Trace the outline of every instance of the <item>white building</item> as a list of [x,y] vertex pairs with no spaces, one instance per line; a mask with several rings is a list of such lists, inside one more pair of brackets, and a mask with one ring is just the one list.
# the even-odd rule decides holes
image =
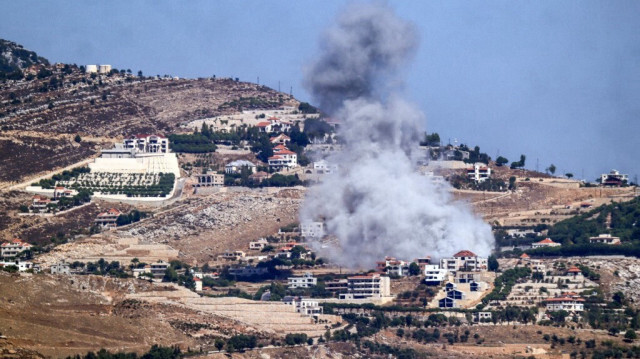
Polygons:
[[276,171],[279,171],[285,169],[294,168],[298,166],[297,158],[297,154],[295,152],[291,151],[282,145],[279,145],[274,148],[274,155],[268,158],[268,163],[270,168]]
[[426,285],[439,285],[447,278],[448,272],[446,269],[441,268],[437,265],[424,265],[424,272],[425,278],[424,280]]
[[213,172],[208,172],[204,174],[197,174],[193,175],[196,182],[194,185],[196,187],[220,187],[224,186],[224,175]]
[[32,199],[31,209],[35,212],[46,212],[48,208],[49,204],[53,202],[48,198],[44,196],[38,195],[34,195]]
[[85,68],[85,73],[97,73],[98,71],[98,66],[93,64],[91,65],[86,65]]
[[199,277],[194,277],[195,291],[197,292],[201,292],[203,289],[203,284],[202,279],[198,278]]
[[106,74],[110,73],[112,69],[111,65],[105,64],[103,64],[98,66],[98,72],[101,74]]
[[578,312],[584,310],[584,304],[585,300],[579,297],[565,296],[560,297],[550,298],[545,300],[545,306],[547,311],[558,311],[563,310],[573,312]]
[[251,241],[249,244],[249,249],[252,250],[261,250],[265,248],[269,243],[266,239],[262,238],[261,238],[256,241]]
[[27,250],[31,249],[32,245],[29,244],[18,239],[13,239],[12,241],[3,243],[0,247],[0,256],[3,258],[12,258],[16,256],[20,253]]
[[288,287],[293,289],[294,288],[309,288],[317,285],[317,278],[313,277],[313,276],[310,272],[306,272],[302,277],[289,277],[288,280]]
[[314,173],[319,174],[329,174],[334,173],[338,171],[338,165],[334,164],[330,164],[328,161],[324,160],[320,160],[313,163],[313,167]]
[[492,318],[492,312],[473,312],[472,315],[473,321],[476,322],[483,322],[490,321]]
[[483,182],[488,179],[491,175],[491,169],[486,165],[482,163],[475,163],[473,167],[467,169],[467,174],[468,178],[477,182]]
[[442,258],[440,264],[440,268],[445,269],[449,271],[456,271],[460,270],[465,271],[482,271],[487,270],[487,265],[488,259],[484,257],[480,257],[468,250],[464,250],[457,253],[451,258]]
[[144,153],[169,153],[169,142],[168,138],[160,135],[155,135],[139,134],[130,137],[124,140],[123,145],[124,149],[134,149],[139,152]]
[[52,264],[50,268],[51,274],[58,274],[69,275],[70,273],[70,266],[68,263],[64,262],[58,262],[60,263]]
[[340,299],[358,299],[375,298],[390,297],[390,278],[376,273],[371,273],[371,274],[348,277],[347,280],[347,293],[340,294]]
[[385,273],[389,275],[398,276],[400,277],[409,275],[409,267],[410,263],[402,260],[398,260],[392,257],[385,257],[384,261],[377,262],[377,270]]
[[543,240],[535,243],[532,243],[532,247],[533,249],[545,247],[554,247],[561,246],[561,244],[556,242],[555,242],[549,238],[547,238]]
[[26,261],[22,261],[18,259],[12,260],[7,260],[5,259],[4,261],[0,261],[0,267],[5,267],[15,266],[18,270],[19,272],[23,272],[28,270],[31,269],[36,269],[33,264],[32,262]]
[[325,229],[324,222],[308,222],[306,223],[301,223],[300,226],[301,237],[306,238],[323,238],[325,234]]
[[312,316],[319,315],[323,313],[323,308],[320,306],[318,301],[308,298],[288,296],[285,296],[282,300],[285,304],[294,306],[297,313],[300,313],[307,316]]
[[256,173],[257,168],[256,165],[249,161],[245,160],[238,160],[230,162],[226,165],[225,166],[225,173],[230,174],[241,174],[241,172],[243,168],[247,168],[250,170],[251,174]]
[[628,175],[619,173],[620,172],[614,169],[607,174],[602,174],[601,177],[601,183],[602,185],[611,186],[619,186],[623,184],[628,181]]
[[53,194],[53,198],[54,200],[58,200],[62,198],[70,198],[77,194],[78,193],[77,191],[68,189],[62,186],[55,186]]
[[596,237],[592,237],[589,239],[590,243],[601,243],[613,245],[618,244],[622,243],[621,242],[619,237],[614,237],[608,234],[600,234],[600,235]]

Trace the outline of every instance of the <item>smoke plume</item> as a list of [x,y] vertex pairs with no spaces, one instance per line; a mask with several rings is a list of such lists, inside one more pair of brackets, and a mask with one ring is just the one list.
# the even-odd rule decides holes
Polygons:
[[489,226],[473,214],[466,204],[453,201],[448,187],[436,184],[416,171],[419,138],[423,132],[424,117],[420,111],[399,97],[397,74],[416,50],[417,36],[413,26],[397,17],[386,5],[352,5],[326,33],[321,42],[321,55],[306,71],[306,85],[321,108],[341,123],[337,135],[346,142],[342,151],[329,156],[328,161],[339,166],[338,173],[326,175],[321,183],[309,189],[299,217],[302,223],[324,219],[328,233],[336,236],[338,240],[336,248],[322,249],[316,242],[316,248],[342,265],[354,267],[368,267],[387,255],[410,260],[427,254],[436,258],[449,256],[462,249],[469,249],[482,256],[488,255],[493,245],[493,237]]

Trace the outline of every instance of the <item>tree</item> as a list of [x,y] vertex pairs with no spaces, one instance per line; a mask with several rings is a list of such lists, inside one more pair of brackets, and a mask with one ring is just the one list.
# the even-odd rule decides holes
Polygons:
[[79,134],[76,134],[75,138],[74,136],[74,141],[78,143],[80,143],[82,140]]
[[610,335],[615,336],[619,333],[619,328],[614,326],[612,327],[610,327],[608,331]]
[[418,264],[414,262],[412,262],[409,266],[409,273],[411,276],[415,276],[420,274],[420,268]]
[[546,170],[547,172],[553,174],[551,175],[555,174],[556,168],[557,167],[553,164],[551,164]]
[[488,258],[488,269],[491,271],[497,271],[499,268],[499,263],[494,255],[490,255]]
[[636,333],[633,329],[629,329],[625,334],[625,339],[629,340],[630,341],[637,339],[637,335]]
[[502,156],[499,156],[496,160],[496,165],[498,166],[502,166],[508,163],[508,159]]
[[516,178],[515,176],[511,176],[509,179],[509,185],[508,189],[511,190],[515,190],[516,188],[516,186],[515,181],[516,183]]
[[575,176],[571,173],[566,173],[565,176],[569,179],[570,179]]
[[143,77],[143,74],[142,70],[139,70],[137,74],[139,78],[140,77]]
[[224,347],[225,343],[222,339],[217,338],[215,341],[215,346],[218,350],[219,352]]

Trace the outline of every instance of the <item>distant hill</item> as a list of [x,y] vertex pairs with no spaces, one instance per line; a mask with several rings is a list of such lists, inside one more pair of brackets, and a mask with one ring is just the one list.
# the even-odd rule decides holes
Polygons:
[[38,56],[36,52],[25,49],[22,45],[4,39],[0,39],[0,79],[6,78],[11,79],[18,79],[23,77],[22,71],[33,65],[49,65],[49,61],[42,57]]

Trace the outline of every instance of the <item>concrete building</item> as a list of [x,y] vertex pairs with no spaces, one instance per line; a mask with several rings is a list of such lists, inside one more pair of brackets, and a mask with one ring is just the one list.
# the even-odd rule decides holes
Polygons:
[[438,265],[424,265],[424,272],[425,278],[424,280],[426,285],[440,285],[446,278],[448,274],[448,271],[439,267]]
[[379,272],[383,272],[389,275],[398,276],[400,277],[409,275],[409,267],[410,263],[402,260],[398,260],[392,257],[385,257],[384,261],[377,262],[377,269]]
[[317,285],[317,278],[313,277],[313,276],[310,272],[306,272],[302,277],[289,277],[288,280],[288,287],[292,289],[295,288],[309,288]]
[[32,211],[42,213],[40,212],[45,212],[48,210],[48,206],[52,203],[51,199],[48,198],[44,196],[38,195],[34,195],[32,199],[31,208]]
[[150,271],[154,277],[155,278],[162,278],[170,264],[165,262],[161,260],[153,264],[152,262],[150,265]]
[[124,149],[136,149],[136,151],[143,153],[169,153],[169,141],[166,137],[159,135],[138,134],[130,137],[124,140],[123,145]]
[[451,258],[445,258],[441,259],[440,264],[440,268],[450,271],[454,272],[459,270],[466,271],[483,271],[487,270],[487,265],[488,259],[485,257],[479,257],[474,253],[468,250],[464,250],[457,253]]
[[382,276],[378,273],[371,273],[366,275],[353,276],[347,278],[347,293],[339,295],[341,299],[360,299],[373,298],[390,297],[390,277]]
[[300,223],[300,229],[301,237],[306,238],[323,238],[325,234],[325,229],[324,222],[309,222],[307,223]]
[[20,272],[24,272],[28,270],[33,269],[37,271],[36,268],[32,262],[28,261],[22,261],[18,259],[9,260],[5,259],[6,260],[0,261],[0,268],[4,268],[12,266],[15,266],[18,270]]
[[249,249],[252,250],[261,250],[265,248],[269,243],[266,239],[262,238],[261,238],[256,241],[251,241],[249,244]]
[[273,137],[270,138],[270,142],[273,144],[277,145],[279,144],[284,145],[291,140],[290,137],[285,134],[278,134],[277,136]]
[[459,306],[458,305],[455,299],[448,297],[444,297],[438,301],[438,307],[441,308],[456,308]]
[[326,281],[325,284],[325,289],[328,291],[340,294],[341,293],[347,293],[348,289],[348,280],[346,279],[341,279],[337,280],[331,281]]
[[224,186],[224,175],[213,172],[208,172],[204,174],[198,174],[192,175],[196,182],[194,185],[196,187],[220,187]]
[[70,198],[76,195],[78,192],[74,190],[68,189],[62,186],[57,186],[54,188],[53,197],[54,200],[58,200],[62,198]]
[[202,279],[198,278],[199,277],[194,277],[195,291],[198,292],[202,292],[203,288],[203,284]]
[[60,263],[52,264],[50,268],[51,274],[57,274],[68,275],[71,273],[70,266],[68,263],[64,262],[58,262]]
[[279,145],[274,148],[274,155],[268,158],[268,162],[270,169],[276,171],[280,171],[286,169],[294,168],[298,166],[297,158],[297,154],[295,152],[291,151],[282,145]]
[[473,321],[476,322],[484,322],[491,321],[492,317],[492,312],[473,312],[472,315]]
[[628,183],[628,174],[622,174],[614,169],[609,172],[611,173],[601,175],[601,185],[606,186],[620,186],[624,184]]
[[580,312],[584,310],[584,304],[585,300],[583,298],[572,296],[560,296],[562,297],[549,298],[544,301],[545,305],[547,311],[558,311],[563,310],[571,312]]
[[614,237],[608,234],[600,234],[599,236],[595,237],[590,237],[589,239],[590,243],[598,243],[614,245],[622,243],[621,242],[619,237]]
[[297,313],[300,313],[307,316],[314,316],[318,315],[323,314],[323,308],[320,306],[318,301],[313,299],[302,297],[286,296],[281,300],[285,304],[294,306]]
[[256,165],[249,161],[245,160],[238,160],[230,162],[226,165],[225,166],[225,173],[230,174],[241,174],[243,168],[246,168],[250,170],[251,174],[252,174],[256,173],[257,169]]
[[112,69],[111,65],[107,64],[102,64],[98,66],[98,72],[101,74],[106,74],[110,73]]
[[101,158],[134,158],[137,152],[137,149],[133,147],[127,147],[122,143],[118,143],[111,149],[105,149],[101,150]]
[[97,73],[98,71],[98,66],[94,64],[90,64],[92,65],[86,65],[85,68],[85,73],[89,73],[87,74],[93,73]]
[[94,221],[95,224],[107,228],[117,228],[117,218],[123,213],[116,208],[112,208],[105,212],[99,213]]
[[543,240],[538,242],[532,243],[532,247],[533,249],[545,247],[554,247],[561,246],[561,244],[556,242],[555,242],[549,238],[547,238]]
[[482,163],[475,163],[472,167],[467,169],[467,177],[472,180],[476,182],[483,182],[490,178],[491,174],[491,169],[486,165]]
[[11,241],[3,243],[0,247],[0,256],[3,258],[12,258],[16,256],[23,251],[30,250],[33,246],[16,238]]
[[319,174],[329,174],[334,173],[338,171],[338,165],[334,164],[330,164],[328,161],[324,160],[320,160],[313,163],[313,169],[314,173]]

